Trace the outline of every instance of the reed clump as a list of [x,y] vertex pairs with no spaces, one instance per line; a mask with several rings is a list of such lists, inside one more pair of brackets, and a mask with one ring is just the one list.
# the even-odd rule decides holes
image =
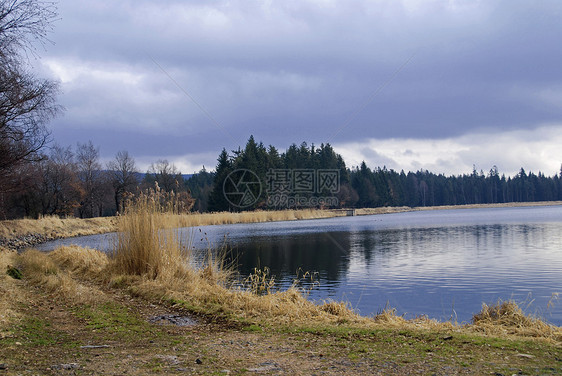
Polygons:
[[128,205],[125,214],[118,218],[118,238],[112,261],[115,273],[144,276],[153,279],[163,273],[175,273],[184,267],[185,261],[188,256],[188,248],[179,235],[177,230],[168,229],[169,215],[177,215],[181,208],[179,198],[173,193],[162,192],[156,183],[155,188],[142,193],[133,202]]
[[529,337],[544,338],[551,339],[558,342],[562,342],[562,328],[551,325],[540,319],[524,313],[520,306],[512,300],[506,301],[499,300],[495,303],[490,305],[484,303],[480,312],[473,315],[471,329],[493,335],[515,335]]
[[266,266],[263,270],[256,267],[253,272],[248,276],[244,282],[244,284],[249,290],[255,294],[260,295],[270,294],[275,286],[275,278],[270,275],[270,269]]

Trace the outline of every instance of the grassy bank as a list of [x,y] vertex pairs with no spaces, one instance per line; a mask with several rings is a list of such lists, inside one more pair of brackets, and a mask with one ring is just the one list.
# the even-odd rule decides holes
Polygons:
[[[186,374],[219,375],[275,374],[298,375],[322,374],[331,375],[419,375],[562,374],[561,347],[551,336],[530,336],[524,333],[493,335],[475,329],[421,320],[405,322],[389,312],[370,318],[361,318],[349,313],[344,305],[324,305],[321,315],[305,319],[312,307],[295,293],[286,299],[264,296],[248,299],[248,304],[256,299],[277,304],[301,304],[304,314],[276,312],[272,317],[272,311],[262,314],[247,307],[250,311],[241,315],[215,299],[202,303],[199,298],[192,300],[186,288],[170,286],[165,277],[120,275],[107,269],[113,261],[94,252],[73,248],[46,254],[29,251],[19,255],[14,252],[0,254],[0,268],[16,264],[24,274],[21,281],[3,274],[0,279],[0,374],[14,375],[23,374]],[[180,327],[165,323],[152,323],[151,318],[164,314],[189,315],[199,322],[193,327]],[[192,276],[198,284],[209,285],[207,273]],[[509,331],[512,323],[492,324]],[[170,294],[180,294],[185,300],[169,298]],[[154,285],[160,286],[159,291],[147,291]]]
[[[258,295],[250,290],[228,290],[221,279],[208,270],[193,271],[189,274],[163,272],[158,276],[121,274],[113,261],[99,252],[75,248],[64,248],[49,254],[30,251],[21,254],[2,252],[0,258],[0,269],[15,264],[24,276],[20,281],[7,275],[0,276],[0,362],[9,374],[161,374],[273,374],[306,375],[317,373],[332,375],[357,374],[406,375],[410,374],[465,375],[562,374],[561,330],[523,315],[517,306],[509,302],[478,313],[474,323],[462,326],[423,319],[405,320],[390,310],[370,318],[358,316],[341,303],[311,304],[297,289],[282,293]],[[187,315],[199,321],[194,327],[178,327],[168,324],[151,323],[151,318],[162,314]]]
[[55,239],[86,235],[91,235],[115,231],[117,221],[115,217],[103,217],[87,219],[73,218],[60,218],[56,216],[49,216],[38,219],[29,219],[7,220],[0,221],[0,243],[13,241],[14,246],[23,245],[27,242],[31,243]]
[[[281,292],[268,291],[270,280],[258,271],[241,286],[232,284],[231,272],[216,258],[210,256],[202,267],[196,269],[188,263],[189,249],[173,231],[160,231],[169,226],[170,215],[163,212],[148,200],[118,219],[117,227],[123,233],[112,257],[98,251],[71,247],[61,248],[47,254],[31,250],[19,254],[5,250],[0,254],[0,293],[0,362],[12,373],[59,373],[61,369],[88,374],[105,373],[121,374],[174,373],[226,374],[264,373],[305,374],[499,374],[562,374],[562,329],[525,315],[514,302],[505,302],[483,307],[482,311],[475,314],[471,323],[464,325],[421,318],[406,320],[388,309],[373,317],[360,316],[342,302],[311,303],[297,286]],[[165,312],[195,317],[201,324],[188,328],[152,324],[148,318]]]

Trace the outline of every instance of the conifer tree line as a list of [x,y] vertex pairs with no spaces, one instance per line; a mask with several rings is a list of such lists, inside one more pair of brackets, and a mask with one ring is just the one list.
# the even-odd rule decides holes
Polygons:
[[[259,178],[261,182],[262,191],[258,201],[252,205],[242,208],[246,210],[257,209],[277,209],[267,205],[267,198],[266,187],[268,186],[267,175],[270,170],[339,170],[340,189],[337,195],[338,199],[344,206],[354,201],[354,197],[350,197],[352,190],[350,184],[349,173],[341,156],[335,152],[329,144],[323,144],[319,147],[309,146],[304,142],[299,145],[293,144],[284,152],[280,153],[272,144],[266,148],[262,142],[257,143],[252,135],[243,149],[234,150],[231,155],[224,148],[219,156],[213,183],[213,188],[210,195],[208,209],[212,211],[233,211],[240,210],[240,207],[233,205],[225,196],[223,188],[225,180],[233,171],[244,169],[254,172]],[[309,196],[318,196],[322,193],[314,192],[303,194]]]
[[[186,210],[197,212],[242,210],[228,202],[223,190],[225,180],[234,170],[245,169],[254,172],[259,178],[263,189],[258,201],[243,210],[261,210],[280,209],[267,204],[267,173],[271,170],[330,170],[339,172],[339,188],[336,194],[338,208],[396,206],[407,206],[411,207],[562,200],[562,172],[551,177],[522,170],[513,177],[502,176],[494,165],[487,173],[475,169],[469,174],[447,176],[423,170],[412,172],[397,171],[383,167],[369,168],[364,161],[359,167],[348,168],[343,159],[329,144],[311,145],[304,143],[290,145],[283,153],[271,145],[267,147],[251,136],[245,146],[229,152],[225,149],[219,154],[215,171],[208,171],[204,168],[187,179],[177,167],[165,160],[159,160],[151,164],[145,172],[140,172],[133,157],[126,151],[119,151],[112,160],[102,164],[98,148],[91,141],[74,147],[63,147],[56,144],[33,160],[18,166],[9,185],[0,184],[0,219],[29,217],[34,218],[47,215],[90,217],[114,215],[124,210],[128,202],[142,191],[158,186],[163,192],[173,192],[185,205]],[[308,194],[319,196],[331,193],[315,192]]]
[[[337,154],[330,145],[310,146],[303,142],[300,146],[293,144],[282,154],[273,146],[265,147],[261,142],[257,144],[252,135],[248,141],[245,148],[234,151],[230,154],[224,149],[219,156],[208,207],[212,211],[239,210],[227,201],[223,192],[223,183],[228,174],[237,169],[247,169],[255,172],[262,180],[262,186],[268,185],[265,176],[268,169],[336,169],[340,171],[340,182],[339,191],[336,195],[341,208],[363,207],[367,208],[387,206],[407,206],[411,207],[545,201],[555,201],[562,200],[562,171],[551,178],[541,173],[526,172],[522,167],[517,176],[509,177],[500,174],[495,165],[486,173],[473,169],[472,173],[455,176],[447,176],[423,170],[412,172],[397,171],[383,167],[369,168],[365,162],[355,168],[347,168],[341,155]],[[261,199],[249,209],[259,208],[268,209],[265,194]]]

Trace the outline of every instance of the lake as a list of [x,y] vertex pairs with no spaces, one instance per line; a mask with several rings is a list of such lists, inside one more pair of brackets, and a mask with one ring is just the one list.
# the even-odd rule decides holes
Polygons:
[[[209,226],[182,230],[186,237],[191,233],[193,246],[200,251],[209,246],[218,247],[225,241],[242,275],[247,276],[257,266],[270,269],[281,290],[291,285],[299,272],[312,272],[317,282],[304,281],[300,284],[309,294],[310,299],[320,302],[329,299],[346,301],[362,315],[372,315],[388,305],[409,318],[424,314],[435,319],[468,322],[473,314],[480,310],[482,302],[515,299],[527,313],[537,314],[553,324],[562,325],[562,302],[552,300],[553,294],[562,292],[562,206],[437,210],[379,215],[268,223]],[[105,250],[110,248],[114,234],[107,234],[46,243],[39,248],[47,250],[63,244],[76,244]]]

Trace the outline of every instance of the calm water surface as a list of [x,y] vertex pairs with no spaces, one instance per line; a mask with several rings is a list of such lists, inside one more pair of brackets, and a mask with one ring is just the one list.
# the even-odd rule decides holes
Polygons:
[[[270,268],[280,288],[288,287],[300,271],[316,272],[318,284],[313,286],[306,282],[301,285],[310,291],[310,298],[317,301],[328,299],[348,301],[352,307],[364,315],[374,314],[388,304],[407,317],[425,314],[433,318],[469,321],[472,314],[480,310],[482,302],[493,302],[499,299],[513,299],[522,304],[528,313],[538,314],[556,325],[562,325],[562,300],[548,307],[553,294],[562,291],[562,206],[543,207],[439,210],[368,216],[299,221],[200,227],[196,231],[184,230],[185,236],[191,234],[195,249],[205,249],[209,243],[217,247],[225,241],[239,265],[241,275],[248,275],[257,266]],[[69,239],[45,244],[43,249],[51,249],[56,245],[72,243],[104,249],[110,248],[113,235]]]

